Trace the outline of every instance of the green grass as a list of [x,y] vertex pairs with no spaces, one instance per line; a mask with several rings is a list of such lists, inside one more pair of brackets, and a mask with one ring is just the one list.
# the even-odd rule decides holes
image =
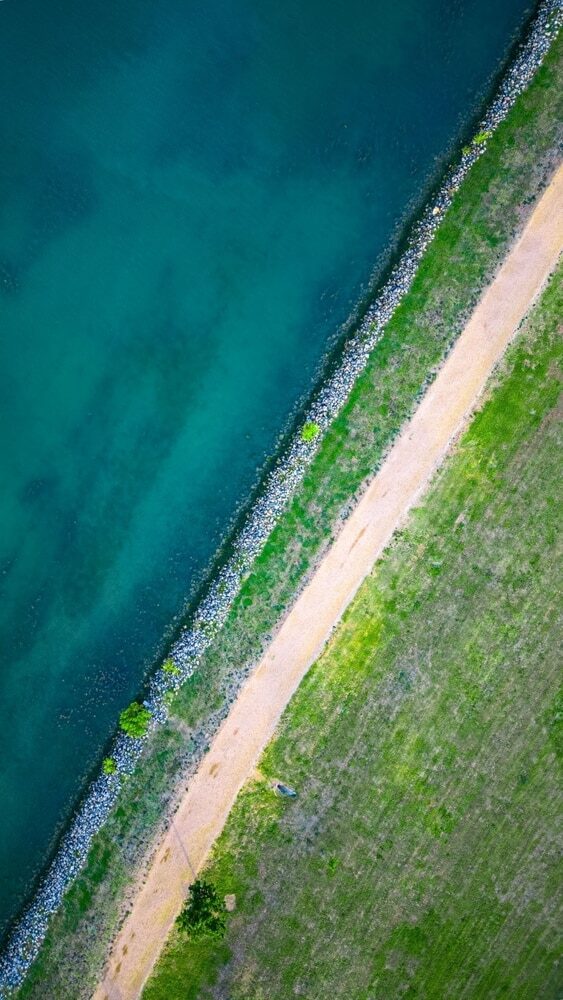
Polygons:
[[[218,997],[234,1000],[286,1000],[290,997],[394,1000],[404,996],[432,1000],[507,997],[534,1000],[560,995],[561,869],[560,855],[562,735],[559,614],[561,598],[561,438],[560,401],[563,346],[557,324],[563,310],[562,269],[514,344],[483,408],[402,532],[397,535],[354,601],[326,651],[300,686],[259,766],[266,780],[250,782],[240,794],[205,876],[223,893],[235,893],[238,901],[224,941],[192,945],[176,931],[143,995],[144,1000],[191,1000]],[[287,781],[300,792],[291,803],[273,795],[271,779]]]
[[174,794],[179,778],[193,768],[263,645],[365,481],[374,471],[476,302],[481,287],[490,278],[553,168],[559,139],[563,88],[563,40],[558,41],[525,94],[491,140],[455,199],[421,267],[413,287],[392,320],[342,414],[325,435],[301,489],[279,523],[246,582],[222,632],[204,656],[201,666],[176,699],[170,722],[151,737],[141,765],[120,794],[119,805],[93,845],[88,864],[53,919],[44,946],[18,996],[33,1000],[74,1000],[88,996],[101,967],[105,946],[117,926],[125,892]]

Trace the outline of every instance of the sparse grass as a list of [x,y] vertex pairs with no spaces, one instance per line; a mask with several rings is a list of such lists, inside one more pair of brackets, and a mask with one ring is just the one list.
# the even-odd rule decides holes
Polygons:
[[459,193],[425,259],[413,287],[393,319],[341,415],[322,440],[306,480],[270,538],[223,629],[176,700],[169,723],[150,736],[142,764],[120,794],[119,806],[95,841],[88,863],[53,920],[44,945],[19,995],[24,1000],[76,1000],[88,996],[99,973],[106,945],[117,925],[127,890],[148,846],[173,797],[180,774],[197,760],[244,675],[257,658],[265,642],[366,478],[373,472],[473,307],[484,283],[489,280],[551,171],[560,139],[561,99],[563,92],[563,42],[559,39],[530,87],[493,137]]
[[[557,324],[563,312],[562,269],[521,332],[486,403],[405,528],[396,537],[357,596],[328,648],[299,688],[259,766],[267,781],[249,783],[240,795],[206,873],[221,893],[237,893],[237,910],[229,917],[226,940],[194,947],[175,932],[143,995],[144,1000],[227,998],[239,1000],[286,1000],[291,996],[353,1000],[410,998],[550,998],[560,995],[561,858],[561,747],[560,634],[556,624],[561,604],[561,378],[563,346]],[[291,803],[273,796],[269,779],[288,780],[300,793]]]

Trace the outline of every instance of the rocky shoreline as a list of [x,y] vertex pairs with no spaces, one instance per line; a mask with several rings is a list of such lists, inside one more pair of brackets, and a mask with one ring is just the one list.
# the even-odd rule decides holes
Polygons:
[[[529,31],[471,143],[463,151],[459,164],[447,174],[438,193],[427,207],[412,232],[406,250],[358,329],[345,345],[338,366],[313,399],[304,419],[304,425],[314,425],[320,429],[313,437],[297,434],[270,474],[235,543],[234,553],[216,576],[190,622],[170,652],[178,672],[159,669],[149,681],[145,704],[152,714],[151,727],[161,724],[167,717],[166,695],[176,690],[196,671],[200,658],[224,622],[243,581],[271,531],[302,480],[324,433],[341,409],[387,323],[411,285],[420,262],[454,196],[474,162],[479,158],[496,127],[506,116],[519,94],[526,88],[563,23],[562,0],[543,0]],[[93,839],[117,800],[123,776],[132,773],[143,751],[145,739],[133,739],[120,732],[110,752],[118,767],[114,775],[101,774],[94,780],[32,902],[15,927],[0,960],[0,997],[9,997],[22,982],[45,937],[49,918],[59,908],[64,894],[85,863]]]

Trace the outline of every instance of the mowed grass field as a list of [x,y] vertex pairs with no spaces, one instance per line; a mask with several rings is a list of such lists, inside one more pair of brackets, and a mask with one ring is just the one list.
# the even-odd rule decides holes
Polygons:
[[[143,995],[144,1000],[220,997],[232,1000],[285,1000],[289,997],[391,1000],[395,998],[554,998],[563,995],[563,966],[556,965],[561,952],[561,851],[563,719],[559,617],[561,605],[561,463],[560,383],[563,352],[557,318],[563,314],[561,271],[527,320],[489,391],[486,403],[431,486],[431,490],[365,582],[326,651],[300,687],[260,765],[263,780],[254,780],[241,792],[206,874],[223,893],[237,893],[224,941],[191,944],[176,931]],[[280,779],[299,790],[297,800],[281,800],[272,793],[271,779]]]

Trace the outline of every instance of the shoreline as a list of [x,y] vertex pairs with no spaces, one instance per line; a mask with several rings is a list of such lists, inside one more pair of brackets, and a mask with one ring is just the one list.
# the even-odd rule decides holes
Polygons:
[[[174,648],[173,654],[182,674],[173,682],[160,670],[151,681],[148,701],[156,721],[164,720],[166,713],[164,698],[167,692],[180,686],[197,668],[198,660],[222,625],[245,575],[291,495],[301,480],[319,442],[305,443],[298,437],[270,476],[269,483],[275,502],[267,488],[264,497],[260,498],[240,536],[240,549],[216,579],[195,617],[197,628],[187,631]],[[38,951],[50,916],[58,907],[66,890],[83,866],[92,838],[103,824],[115,802],[121,785],[121,779],[99,777],[93,784],[61,846],[32,906],[20,921],[0,965],[0,990],[18,986]],[[388,283],[345,353],[340,381],[330,381],[320,392],[304,419],[316,421],[325,430],[341,408],[390,316],[408,289],[419,262],[457,188],[485,147],[486,142],[473,145],[459,167],[447,176],[443,193],[424,214],[428,228],[424,229],[423,220],[415,230],[415,241],[404,257],[404,273],[395,268],[393,289]],[[118,737],[111,754],[118,759],[121,775],[131,774],[143,750],[144,742]],[[515,90],[501,95],[502,111],[495,110],[500,122],[533,74],[531,67],[528,78],[516,75]],[[534,71],[546,52],[552,35],[543,38],[545,52],[534,52]],[[559,4],[549,3],[541,7],[546,17],[551,12],[557,14]],[[507,75],[518,65],[518,56]],[[484,123],[495,124],[485,115]],[[423,244],[415,244],[419,236]]]
[[162,839],[128,917],[115,940],[107,973],[93,1000],[137,1000],[183,903],[188,884],[203,866],[239,792],[256,765],[293,693],[328,641],[331,632],[390,539],[419,498],[478,405],[488,379],[557,264],[563,242],[563,166],[560,166],[492,283],[484,293],[470,319],[413,416],[396,441],[381,468],[283,622],[281,628],[245,685],[186,791],[171,826]]

